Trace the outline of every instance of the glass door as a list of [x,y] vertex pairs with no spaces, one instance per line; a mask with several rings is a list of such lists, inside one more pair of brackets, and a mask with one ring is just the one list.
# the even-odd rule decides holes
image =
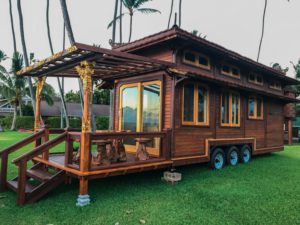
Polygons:
[[[121,86],[120,91],[120,105],[119,130],[125,130],[135,132],[135,131],[150,132],[156,132],[161,130],[160,124],[161,118],[161,81],[153,81],[151,82],[143,82],[126,85]],[[148,152],[152,155],[159,155],[159,150],[160,142],[159,138],[155,138],[152,142],[147,145]],[[124,141],[125,145],[127,151],[136,151],[136,148],[134,139],[129,139]]]

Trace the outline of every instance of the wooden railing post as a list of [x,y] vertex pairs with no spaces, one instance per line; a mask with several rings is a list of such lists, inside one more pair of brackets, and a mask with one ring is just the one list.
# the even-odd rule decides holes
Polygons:
[[[67,166],[67,164],[71,164],[72,163],[73,151],[73,140],[68,132],[67,135],[65,145],[65,166]],[[64,129],[67,131],[68,131],[68,129]]]
[[8,154],[9,153],[6,152],[2,153],[1,159],[1,163],[0,180],[0,190],[1,192],[5,190],[6,189],[7,175],[7,168],[8,158]]
[[[47,124],[44,128],[44,143],[48,142],[49,140],[49,127]],[[44,152],[43,155],[43,159],[45,160],[49,160],[49,149],[46,149],[48,150]]]
[[26,174],[27,166],[27,161],[25,160],[21,160],[18,165],[18,181],[17,198],[17,203],[18,205],[22,205],[25,204],[26,198],[25,192],[26,186],[26,182],[27,178]]

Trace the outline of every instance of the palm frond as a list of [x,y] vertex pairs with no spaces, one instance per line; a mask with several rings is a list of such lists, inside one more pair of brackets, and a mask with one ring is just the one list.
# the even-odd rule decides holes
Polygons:
[[135,0],[133,6],[133,8],[137,9],[142,5],[148,2],[153,1],[151,0]]
[[6,54],[1,50],[0,51],[0,62],[6,60],[7,58]]
[[122,14],[115,18],[117,19],[113,20],[108,24],[107,29],[108,29],[113,25],[114,21],[118,22],[122,16],[123,17],[125,14],[126,13],[122,13]]
[[138,11],[145,14],[156,13],[162,13],[160,11],[155,9],[149,8],[140,8],[136,10]]
[[13,101],[14,98],[16,93],[15,90],[8,86],[4,84],[0,84],[0,95],[7,99],[9,100],[7,101],[11,101],[9,102]]
[[13,55],[12,59],[12,63],[11,70],[14,74],[15,73],[20,70],[22,69],[23,65],[23,58],[22,54],[18,53],[20,52],[15,52]]

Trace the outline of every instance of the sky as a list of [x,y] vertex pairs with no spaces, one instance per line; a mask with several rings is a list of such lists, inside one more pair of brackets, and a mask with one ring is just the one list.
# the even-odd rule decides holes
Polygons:
[[[206,36],[207,40],[214,42],[250,58],[256,60],[261,30],[264,0],[182,0],[182,23],[181,28],[190,31],[195,29]],[[265,34],[261,51],[260,62],[269,66],[276,61],[284,67],[290,67],[289,76],[294,76],[290,61],[296,62],[300,57],[300,0],[273,0],[268,2],[265,26]],[[111,29],[107,30],[107,24],[112,20],[115,0],[67,0],[68,9],[76,42],[100,45],[105,48],[110,48],[109,44],[112,34]],[[46,20],[46,0],[23,0],[22,2],[25,36],[28,52],[35,52],[35,59],[42,59],[51,55],[47,37]],[[166,29],[168,21],[171,0],[153,0],[143,6],[160,10],[162,14],[155,14],[149,15],[137,13],[134,15],[132,41]],[[12,56],[13,46],[8,6],[8,0],[0,0],[0,47],[8,56]],[[55,53],[62,50],[63,28],[63,23],[59,0],[50,0],[50,26],[52,39]],[[13,4],[14,24],[17,37],[17,49],[22,52],[19,30],[19,23],[16,0],[12,0]],[[127,41],[129,30],[129,18],[126,14],[123,24],[123,40]],[[67,79],[65,90],[78,90],[77,80],[73,79]],[[57,89],[56,79],[50,77],[47,81]],[[178,0],[174,0],[174,12],[178,11]],[[66,46],[70,45],[66,39]],[[174,20],[173,16],[172,25]]]

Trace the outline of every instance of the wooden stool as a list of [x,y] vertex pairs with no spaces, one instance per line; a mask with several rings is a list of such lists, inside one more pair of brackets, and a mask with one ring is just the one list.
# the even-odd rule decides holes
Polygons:
[[146,149],[146,144],[150,142],[151,140],[152,142],[152,139],[146,138],[136,138],[135,141],[138,142],[138,148],[136,154],[136,160],[143,161],[148,160],[149,158],[149,154]]
[[98,165],[102,164],[106,165],[110,165],[112,146],[112,141],[110,140],[101,140],[97,141],[92,142],[95,143],[97,146],[97,154],[94,158],[93,156],[93,164]]
[[115,139],[114,142],[114,147],[113,160],[116,161],[124,162],[127,161],[127,158],[124,145],[122,139]]

